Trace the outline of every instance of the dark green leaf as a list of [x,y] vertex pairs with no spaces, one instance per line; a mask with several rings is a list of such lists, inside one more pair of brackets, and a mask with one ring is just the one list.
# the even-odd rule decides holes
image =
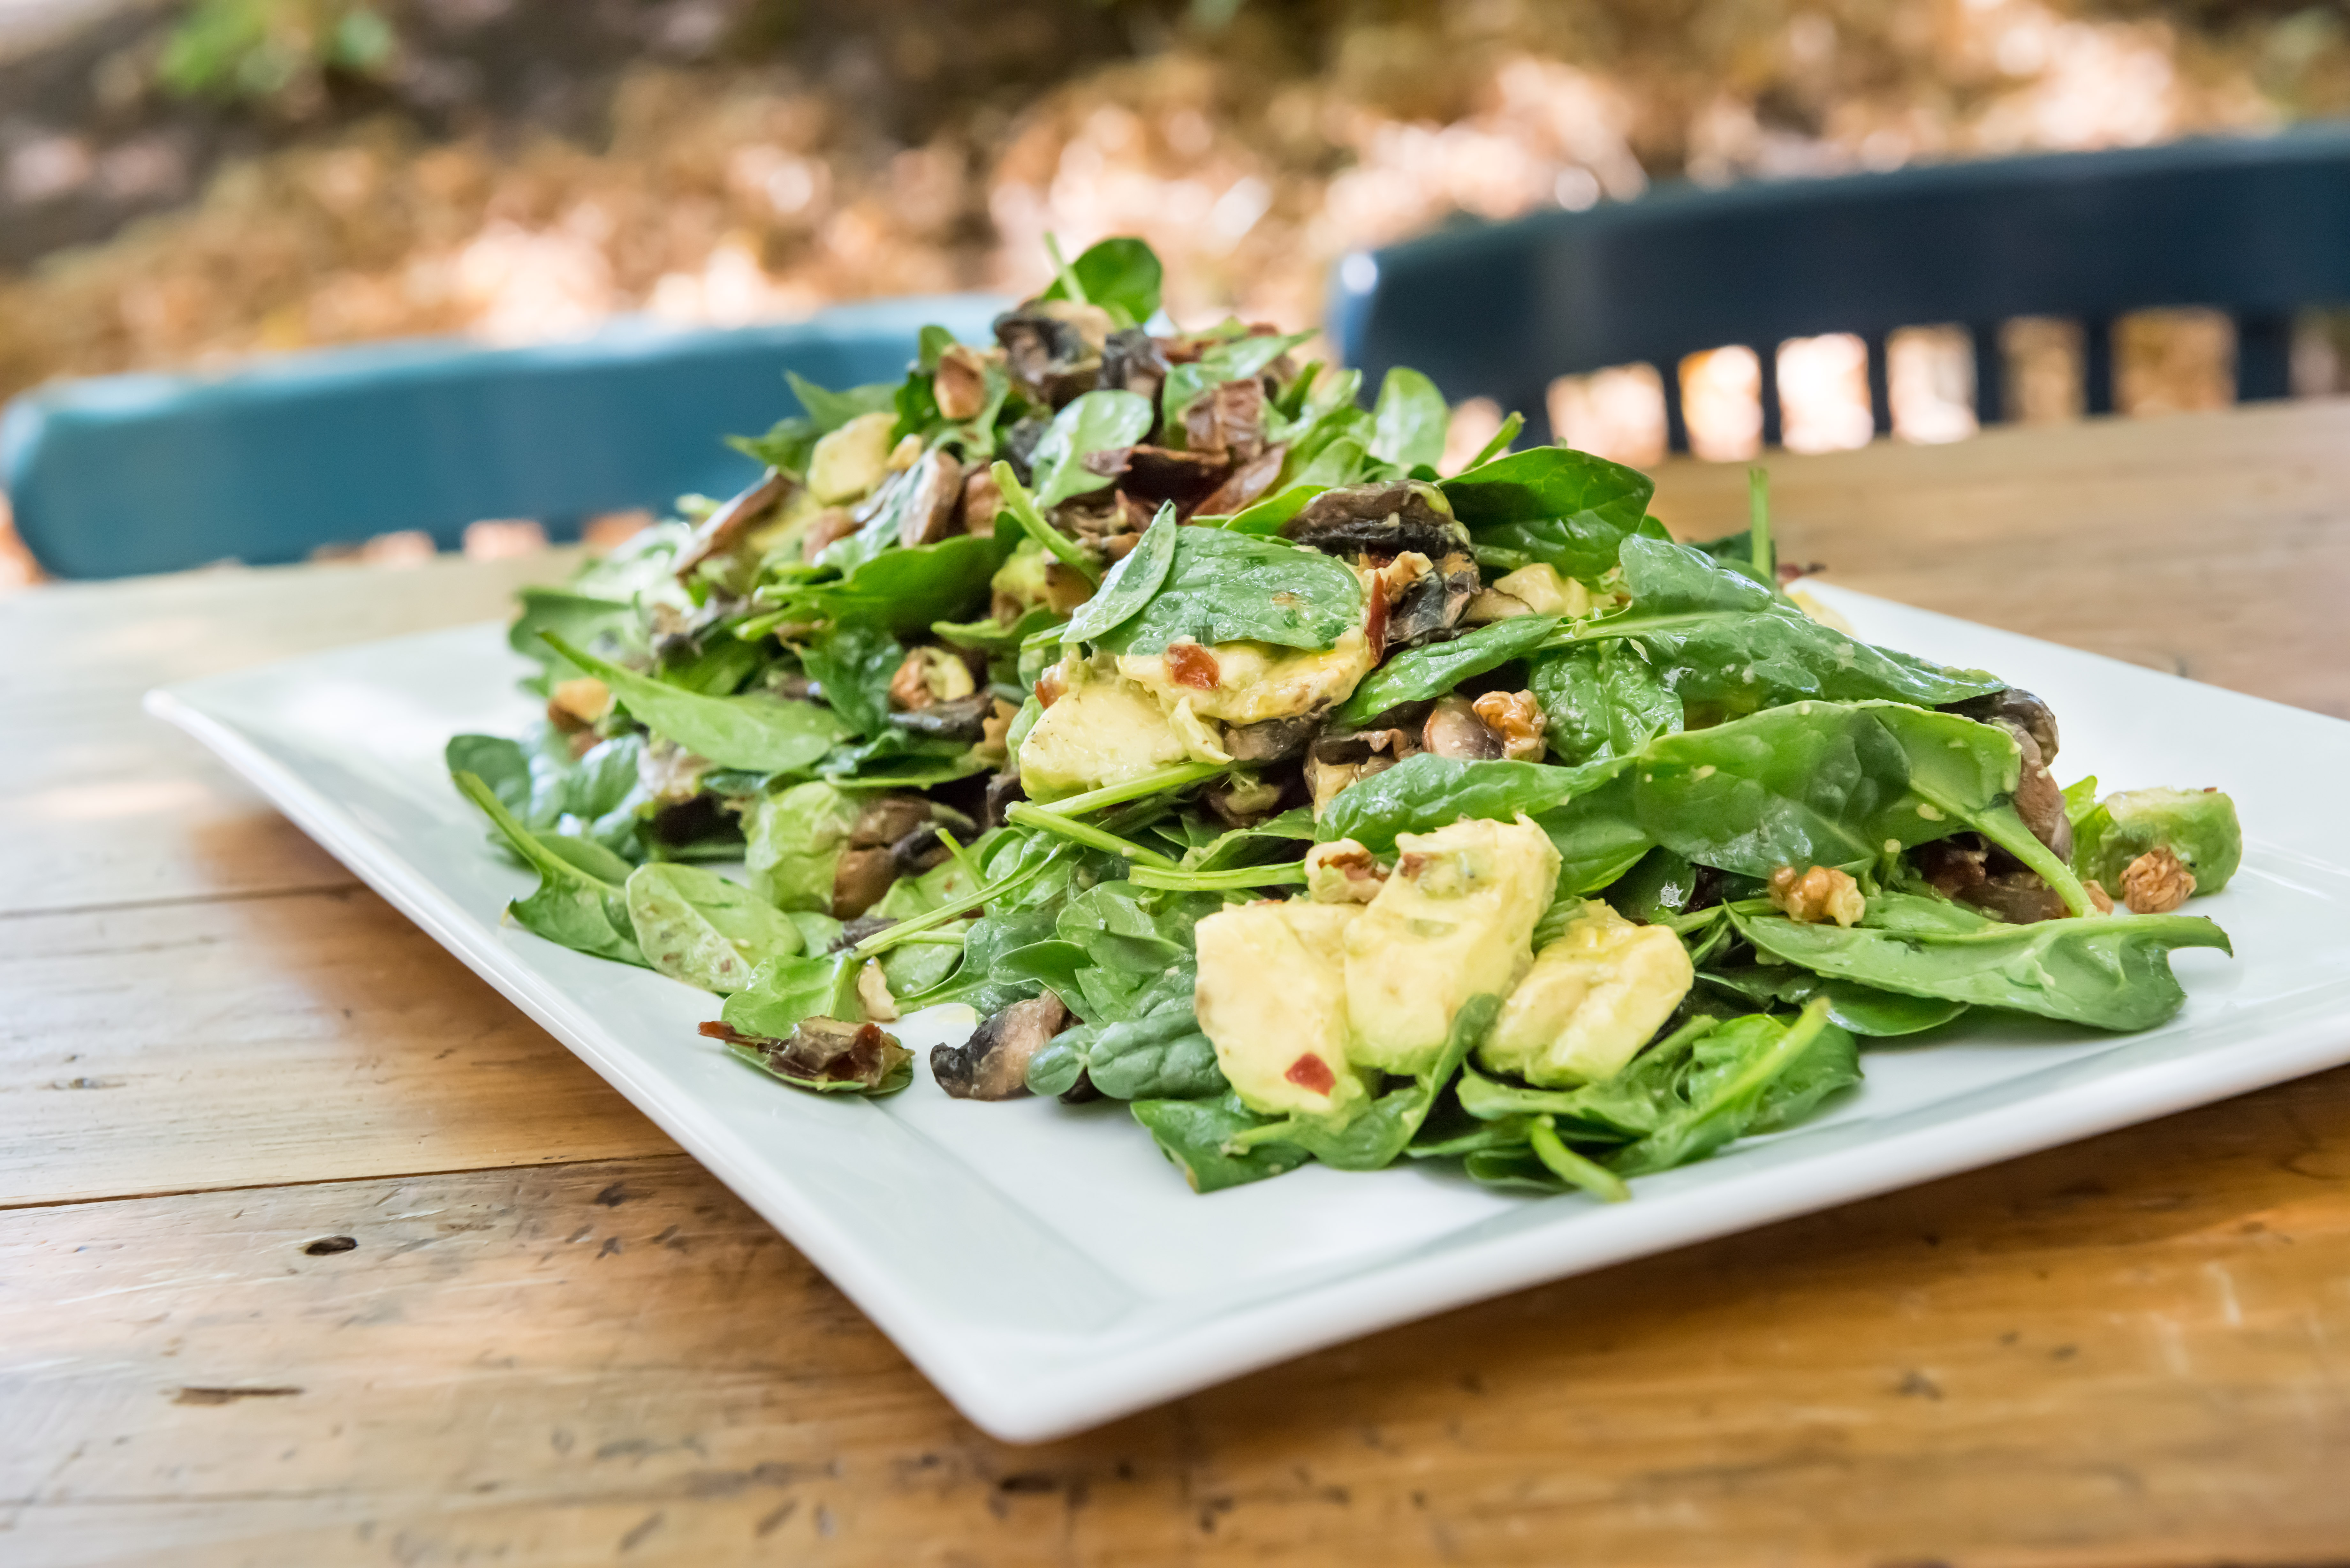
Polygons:
[[1258,335],[1224,339],[1201,352],[1196,360],[1173,366],[1162,389],[1162,409],[1167,424],[1174,431],[1181,431],[1183,411],[1201,394],[1224,381],[1252,379],[1261,375],[1291,348],[1315,336],[1309,331],[1284,336]]
[[624,896],[637,943],[650,966],[658,972],[710,992],[726,995],[749,984],[754,968],[770,959],[795,956],[803,945],[798,929],[780,911],[753,892],[706,869],[681,864],[648,864],[627,875]]
[[1388,659],[1358,685],[1353,695],[1332,716],[1338,724],[1358,726],[1398,704],[1435,697],[1452,691],[1464,680],[1522,657],[1548,637],[1558,624],[1555,617],[1520,616],[1478,628],[1453,640],[1408,649]]
[[1035,505],[1046,511],[1071,498],[1103,489],[1112,483],[1111,476],[1092,472],[1081,461],[1089,453],[1132,445],[1145,439],[1155,421],[1149,400],[1133,392],[1118,389],[1096,389],[1081,394],[1057,411],[1032,456]]
[[1369,448],[1371,455],[1407,470],[1415,464],[1435,464],[1443,454],[1450,425],[1450,408],[1431,379],[1416,370],[1398,366],[1386,373],[1373,410],[1377,431]]
[[[1140,238],[1116,235],[1091,245],[1068,266],[1087,301],[1122,316],[1121,327],[1145,325],[1159,310],[1162,280],[1161,264],[1149,245]],[[1070,292],[1058,275],[1039,298],[1066,299]]]
[[540,884],[530,896],[507,905],[507,914],[525,929],[563,946],[597,956],[643,966],[646,961],[636,942],[621,888],[595,876],[553,850],[522,825],[480,777],[463,772],[452,775],[456,787],[486,814],[515,852],[540,875]]
[[1172,561],[1157,594],[1137,613],[1128,617],[1097,642],[1110,653],[1154,654],[1184,637],[1204,644],[1250,640],[1306,649],[1327,649],[1360,625],[1364,608],[1364,588],[1351,568],[1326,555],[1282,543],[1211,528],[1177,529]]
[[1074,612],[1062,634],[1064,642],[1098,641],[1142,610],[1159,591],[1171,570],[1176,553],[1179,528],[1171,504],[1163,505],[1133,549],[1111,567],[1096,594]]
[[1284,1174],[1306,1162],[1307,1155],[1291,1145],[1276,1144],[1227,1153],[1225,1146],[1231,1139],[1266,1122],[1241,1105],[1236,1095],[1211,1100],[1177,1099],[1139,1100],[1132,1104],[1132,1113],[1197,1192],[1207,1193]]
[[820,436],[840,428],[863,414],[893,411],[899,382],[877,382],[837,391],[827,389],[787,369],[785,377]]
[[1684,701],[1636,644],[1610,642],[1572,647],[1549,653],[1532,661],[1530,686],[1545,721],[1545,741],[1564,762],[1577,764],[1636,753],[1659,736],[1682,728]]
[[1571,449],[1551,445],[1495,458],[1441,483],[1443,491],[1478,544],[1511,553],[1515,565],[1547,563],[1566,576],[1593,581],[1617,565],[1619,547],[1639,527],[1654,488],[1652,481],[1634,469]]
[[1800,1007],[1818,996],[1827,999],[1829,1021],[1858,1036],[1898,1037],[1922,1032],[1952,1021],[1968,1010],[1966,1002],[1906,995],[1846,980],[1829,979],[1803,969],[1752,966],[1702,972],[1699,978],[1720,990],[1766,1008],[1775,1004]]
[[567,658],[606,682],[616,700],[650,730],[720,766],[764,772],[784,772],[813,766],[842,734],[842,725],[827,710],[814,704],[759,694],[721,698],[696,695],[599,659],[550,635],[547,640]]

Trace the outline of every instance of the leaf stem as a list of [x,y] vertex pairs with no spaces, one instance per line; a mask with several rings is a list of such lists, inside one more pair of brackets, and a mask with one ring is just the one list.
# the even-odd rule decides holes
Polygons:
[[1118,856],[1139,866],[1174,872],[1180,868],[1176,860],[1143,847],[1096,826],[1055,815],[1024,802],[1012,806],[1006,813],[1006,821]]
[[2088,917],[2095,912],[2085,889],[2069,867],[2030,831],[2010,801],[1983,811],[1970,811],[1912,778],[1908,788],[1921,798],[1970,826],[2020,860],[2058,893],[2074,917]]
[[1631,1198],[1631,1190],[1622,1178],[1567,1147],[1555,1131],[1554,1118],[1547,1114],[1536,1116],[1529,1127],[1529,1141],[1535,1156],[1555,1176],[1607,1202],[1622,1202]]
[[1044,236],[1044,243],[1049,258],[1053,264],[1057,278],[1068,299],[1079,305],[1088,305],[1092,303],[1070,264],[1065,258],[1055,234],[1048,230]]
[[1035,866],[1010,874],[993,884],[977,888],[962,898],[952,899],[936,910],[901,921],[872,935],[846,951],[848,955],[860,961],[876,955],[923,933],[951,923],[990,901],[1020,890],[1041,876],[1059,857],[1057,851],[1045,857]]
[[1023,528],[1060,562],[1085,578],[1090,586],[1098,588],[1102,574],[1077,543],[1047,523],[1007,462],[997,461],[990,472],[997,484],[1005,507]]
[[1302,864],[1259,866],[1211,871],[1182,870],[1163,871],[1154,867],[1138,864],[1129,877],[1138,886],[1170,890],[1190,891],[1213,891],[1305,885],[1306,878]]
[[1117,784],[1107,785],[1047,804],[1024,803],[1024,808],[1050,816],[1073,816],[1158,794],[1166,793],[1211,779],[1229,771],[1229,764],[1187,763],[1159,770]]
[[1768,472],[1762,465],[1751,466],[1748,472],[1751,538],[1752,563],[1757,576],[1767,584],[1776,584],[1776,562],[1770,512]]

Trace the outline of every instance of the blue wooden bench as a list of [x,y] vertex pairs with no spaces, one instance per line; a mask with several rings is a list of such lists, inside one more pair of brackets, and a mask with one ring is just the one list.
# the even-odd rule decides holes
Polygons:
[[1711,190],[1664,189],[1634,202],[1449,231],[1344,260],[1336,273],[1330,330],[1347,359],[1376,378],[1397,363],[1426,370],[1452,399],[1485,395],[1528,416],[1531,439],[1547,439],[1546,388],[1555,377],[1642,361],[1657,367],[1665,384],[1670,445],[1687,448],[1676,369],[1684,355],[1739,343],[1754,348],[1762,365],[1764,442],[1775,445],[1779,422],[1773,348],[1786,338],[1853,331],[1866,338],[1877,429],[1890,429],[1885,338],[1897,327],[1957,323],[1972,330],[1979,419],[2000,418],[1999,323],[2019,316],[2070,317],[2083,324],[2086,410],[2113,409],[2112,324],[2118,315],[2158,306],[2217,306],[2235,319],[2240,399],[2287,396],[2293,316],[2302,307],[2350,302],[2350,125],[2320,125],[2262,140],[2200,140],[2141,150],[2039,156]]
[[0,488],[10,497],[17,529],[45,569],[61,577],[102,577],[178,569],[231,557],[255,565],[303,559],[320,545],[415,528],[452,548],[468,523],[491,518],[536,518],[560,539],[597,513],[666,505],[681,493],[730,493],[755,476],[755,465],[723,443],[726,433],[756,434],[798,407],[782,378],[786,368],[829,388],[899,378],[914,354],[919,327],[933,321],[981,341],[1002,301],[962,295],[840,306],[806,323],[721,331],[680,331],[625,321],[581,342],[502,350],[447,340],[413,340],[291,356],[221,376],[128,375],[60,383],[24,395],[0,414]]

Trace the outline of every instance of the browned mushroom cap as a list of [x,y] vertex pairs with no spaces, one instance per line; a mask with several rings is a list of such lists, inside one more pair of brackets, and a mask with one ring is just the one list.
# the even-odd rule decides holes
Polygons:
[[769,1069],[784,1076],[818,1083],[855,1083],[871,1090],[880,1088],[894,1070],[911,1057],[897,1039],[870,1023],[853,1023],[824,1017],[803,1019],[788,1038],[781,1039],[745,1033],[718,1021],[702,1023],[698,1033],[757,1054]]
[[1097,385],[1105,389],[1129,390],[1145,398],[1157,406],[1170,366],[1157,341],[1139,327],[1113,332],[1105,342]]
[[887,793],[871,795],[863,803],[850,832],[849,846],[861,848],[893,844],[933,818],[933,805],[919,794]]
[[1222,382],[1194,400],[1182,413],[1188,445],[1194,452],[1214,453],[1244,464],[1264,451],[1263,430],[1264,398],[1263,381],[1256,378]]
[[1079,326],[1032,307],[997,317],[993,328],[1005,353],[1006,370],[1035,400],[1055,409],[1096,385],[1101,359]]
[[1069,1024],[1069,1014],[1057,997],[1048,991],[1035,998],[1010,1005],[982,1023],[963,1044],[934,1046],[930,1061],[938,1084],[952,1097],[984,1100],[1004,1100],[1027,1095],[1026,1075],[1031,1059],[1056,1034]]
[[2045,763],[2043,754],[2033,734],[2016,721],[2002,718],[1996,722],[2015,739],[2022,754],[2019,780],[2013,799],[2017,814],[2035,836],[2060,858],[2070,860],[2074,839],[2060,789]]
[[2026,690],[2012,688],[1945,706],[1944,710],[1985,723],[2002,723],[2027,732],[2037,745],[2043,765],[2052,764],[2058,753],[2059,735],[2055,716],[2044,701]]
[[1436,486],[1409,480],[1333,489],[1313,498],[1283,530],[1285,537],[1336,556],[1371,553],[1390,556],[1416,550],[1436,562],[1470,549],[1468,530],[1455,519],[1448,500]]
[[1440,700],[1430,713],[1421,731],[1424,749],[1441,756],[1468,760],[1496,760],[1503,756],[1504,742],[1478,717],[1468,700],[1453,693]]
[[708,558],[729,551],[757,524],[772,514],[797,485],[797,480],[780,470],[770,468],[758,481],[719,507],[695,529],[677,556],[673,571],[681,580]]
[[1280,476],[1288,452],[1285,443],[1276,443],[1267,447],[1260,455],[1238,466],[1215,491],[1200,502],[1195,511],[1203,515],[1219,516],[1237,514],[1262,497]]
[[990,691],[981,691],[962,698],[931,702],[915,711],[890,712],[887,722],[893,727],[924,737],[956,741],[973,745],[984,738],[985,722],[992,712],[995,700]]
[[1149,502],[1173,501],[1187,507],[1215,490],[1232,469],[1228,459],[1222,454],[1198,452],[1179,452],[1145,443],[1128,447],[1104,449],[1085,454],[1080,463],[1090,473],[1120,481],[1120,491]]
[[1237,762],[1263,763],[1284,760],[1300,753],[1315,732],[1317,721],[1307,716],[1267,720],[1226,730],[1223,749]]
[[1481,587],[1474,558],[1462,553],[1446,556],[1436,568],[1409,581],[1387,612],[1384,643],[1389,650],[1413,647],[1440,638],[1456,628]]
[[835,918],[846,920],[862,915],[885,895],[899,875],[890,849],[886,846],[843,848],[836,864],[831,912]]
[[963,474],[962,464],[943,448],[935,448],[922,456],[899,483],[910,488],[900,511],[899,543],[907,547],[934,542],[951,534],[962,493]]

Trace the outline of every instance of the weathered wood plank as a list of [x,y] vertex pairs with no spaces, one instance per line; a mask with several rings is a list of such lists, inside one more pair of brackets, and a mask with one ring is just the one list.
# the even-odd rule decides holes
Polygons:
[[[2223,414],[1995,431],[1971,441],[1924,449],[1887,443],[1834,455],[1770,457],[1774,517],[1786,561],[1827,563],[1828,581],[2341,717],[2350,711],[2350,400],[2253,406]],[[1746,526],[1744,467],[1678,462],[1659,470],[1656,514],[1685,537],[1707,537]]]
[[1331,1351],[1062,1444],[1014,1449],[975,1434],[791,1248],[683,1158],[179,1197],[0,1213],[0,1558],[39,1563],[775,1560],[811,1563],[1164,1563],[1208,1560],[2089,1563],[2307,1563],[2336,1558],[2350,1535],[2350,1376],[2338,1348],[2350,1334],[2350,1073],[2337,1073],[2008,1166],[1513,1297]]
[[0,919],[0,1205],[668,1152],[676,1146],[577,1059],[369,891],[346,888],[314,893]]
[[308,568],[213,571],[108,584],[51,586],[0,600],[0,819],[10,824],[10,851],[0,858],[0,913],[349,884],[349,875],[195,742],[143,714],[139,701],[149,687],[358,641],[505,616],[515,588],[567,573],[576,551],[495,562],[438,561],[409,569]]

